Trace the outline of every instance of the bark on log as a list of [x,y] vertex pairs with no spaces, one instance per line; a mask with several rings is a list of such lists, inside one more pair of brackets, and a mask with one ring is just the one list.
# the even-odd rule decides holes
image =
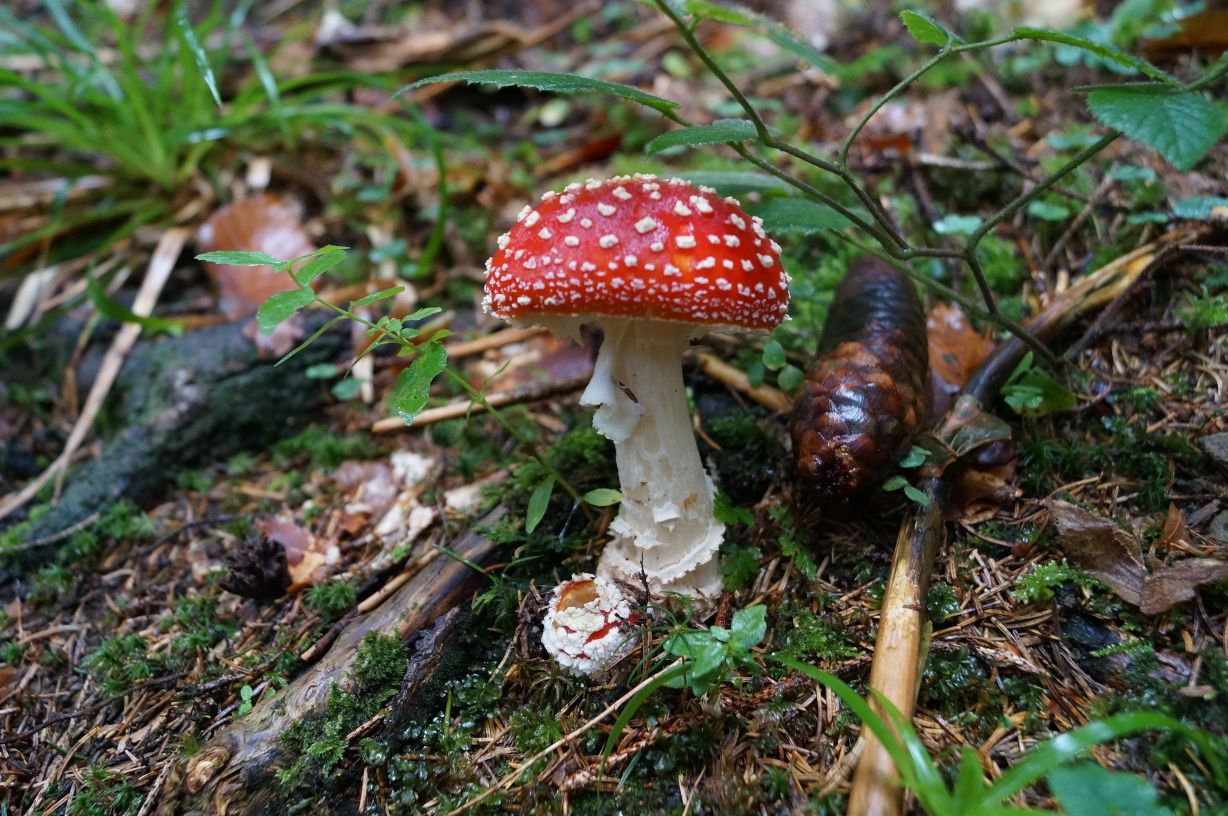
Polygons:
[[[499,548],[480,531],[496,523],[506,511],[500,506],[483,517],[451,548],[459,558],[437,557],[377,608],[353,621],[337,638],[325,655],[278,694],[260,701],[245,717],[235,720],[189,762],[183,784],[188,799],[181,808],[166,809],[165,813],[257,815],[274,814],[280,806],[275,772],[287,763],[280,737],[293,723],[325,711],[331,687],[344,681],[363,638],[372,631],[397,636],[404,641],[434,625],[434,631],[419,640],[397,700],[402,703],[413,699],[417,690],[432,677],[456,624],[456,617],[436,622],[470,598],[485,578],[469,564],[483,566],[493,562]],[[399,708],[394,704],[389,722],[400,725]]]
[[[306,349],[279,367],[261,354],[243,331],[249,320],[202,329],[180,337],[166,337],[140,343],[126,361],[111,398],[120,397],[119,409],[128,424],[103,444],[102,453],[75,466],[57,504],[34,524],[28,540],[51,538],[123,498],[142,506],[156,499],[182,468],[203,466],[243,450],[259,448],[287,434],[329,401],[328,388],[303,376],[308,366],[336,359],[349,348],[349,332],[341,328],[325,333]],[[32,547],[18,553],[23,567],[47,558],[47,547]],[[325,315],[310,315],[305,330],[312,331],[327,319]],[[0,570],[0,586],[8,577]]]

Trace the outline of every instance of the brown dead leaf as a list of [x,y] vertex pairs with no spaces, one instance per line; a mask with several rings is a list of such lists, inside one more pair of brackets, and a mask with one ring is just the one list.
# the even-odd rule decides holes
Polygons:
[[974,330],[969,321],[958,305],[939,303],[931,311],[927,319],[927,326],[932,389],[931,417],[943,416],[971,375],[996,345],[991,338]]
[[4,665],[0,667],[0,700],[5,699],[16,688],[18,677],[18,671],[14,666]]
[[1198,587],[1228,578],[1228,562],[1209,558],[1192,558],[1179,561],[1147,578],[1143,591],[1139,610],[1148,615],[1159,614],[1180,603],[1192,600]]
[[[224,206],[212,215],[198,230],[196,240],[202,252],[229,250],[260,251],[278,258],[286,259],[305,255],[315,250],[297,215],[273,195],[261,195]],[[288,274],[275,272],[268,266],[240,266],[206,263],[205,268],[218,288],[221,311],[230,320],[255,313],[260,304],[273,295],[296,287]]]
[[1049,503],[1050,516],[1057,528],[1057,539],[1064,552],[1076,566],[1107,584],[1122,599],[1137,606],[1142,602],[1146,571],[1139,552],[1139,543],[1133,535],[1121,529],[1113,522],[1063,501],[1053,501]]
[[336,547],[327,543],[293,521],[279,517],[267,517],[257,522],[257,530],[269,539],[282,545],[285,551],[287,567],[291,578],[291,584],[287,591],[292,593],[317,583],[327,574],[329,566],[338,560],[339,552]]
[[[1228,578],[1228,562],[1210,558],[1182,559],[1149,576],[1141,559],[1141,546],[1137,538],[1109,521],[1066,502],[1054,501],[1049,504],[1052,519],[1057,527],[1059,544],[1073,563],[1111,587],[1118,596],[1139,608],[1146,615],[1156,615],[1193,598],[1198,587]],[[1184,536],[1184,523],[1176,509],[1171,507],[1164,535]]]
[[1168,512],[1160,539],[1160,543],[1168,547],[1189,545],[1189,533],[1187,524],[1184,516],[1174,503],[1170,503]]
[[1205,51],[1211,56],[1217,56],[1228,49],[1228,10],[1208,9],[1178,20],[1179,31],[1167,37],[1145,40],[1142,44],[1148,59],[1155,60],[1173,59],[1196,49]]

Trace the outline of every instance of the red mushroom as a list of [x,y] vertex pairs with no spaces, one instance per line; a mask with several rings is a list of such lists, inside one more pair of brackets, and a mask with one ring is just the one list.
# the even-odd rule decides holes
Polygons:
[[485,308],[494,315],[522,323],[536,323],[575,337],[580,324],[595,323],[604,330],[604,341],[582,404],[597,406],[593,426],[615,443],[623,499],[596,573],[636,584],[644,574],[653,593],[676,592],[712,601],[722,589],[716,557],[724,529],[712,514],[714,487],[699,459],[683,384],[680,357],[692,337],[710,329],[770,329],[786,318],[789,278],[781,266],[778,246],[766,236],[759,219],[746,214],[735,200],[680,180],[637,175],[569,185],[561,194],[547,193],[536,209],[525,208],[487,265]]

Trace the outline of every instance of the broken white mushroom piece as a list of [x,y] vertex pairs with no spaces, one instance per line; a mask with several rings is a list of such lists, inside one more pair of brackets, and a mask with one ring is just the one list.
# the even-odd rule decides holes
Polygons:
[[629,601],[610,579],[585,573],[575,575],[555,588],[543,622],[542,642],[548,653],[565,669],[576,675],[591,675],[601,671],[630,648],[633,643],[631,627],[635,620]]
[[600,325],[605,335],[592,380],[580,402],[597,407],[593,426],[615,443],[622,501],[596,572],[637,586],[645,579],[652,594],[682,593],[704,605],[717,599],[723,586],[716,558],[725,528],[713,515],[714,486],[702,466],[692,428],[682,376],[681,356],[691,338],[711,329],[771,329],[787,316],[789,278],[781,266],[778,246],[766,236],[759,219],[747,215],[733,198],[719,198],[712,189],[650,176],[622,177],[570,185],[561,194],[547,193],[536,209],[525,208],[487,265],[485,309],[491,314],[523,324],[543,324],[556,333],[576,336],[581,323]]

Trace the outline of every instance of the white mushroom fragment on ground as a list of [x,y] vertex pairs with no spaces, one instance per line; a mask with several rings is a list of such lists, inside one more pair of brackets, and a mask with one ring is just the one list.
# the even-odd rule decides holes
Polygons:
[[713,515],[714,485],[701,464],[682,379],[681,357],[691,338],[712,329],[769,330],[786,318],[789,280],[781,265],[778,246],[765,233],[759,219],[746,214],[735,200],[678,179],[631,176],[569,185],[561,194],[547,193],[537,208],[525,208],[487,265],[485,309],[492,314],[522,324],[545,325],[557,334],[577,335],[580,324],[596,324],[605,334],[592,379],[580,402],[596,407],[594,427],[615,443],[622,499],[609,542],[597,566],[596,576],[648,587],[652,595],[683,594],[703,604],[713,602],[723,588],[717,558],[724,527]]

